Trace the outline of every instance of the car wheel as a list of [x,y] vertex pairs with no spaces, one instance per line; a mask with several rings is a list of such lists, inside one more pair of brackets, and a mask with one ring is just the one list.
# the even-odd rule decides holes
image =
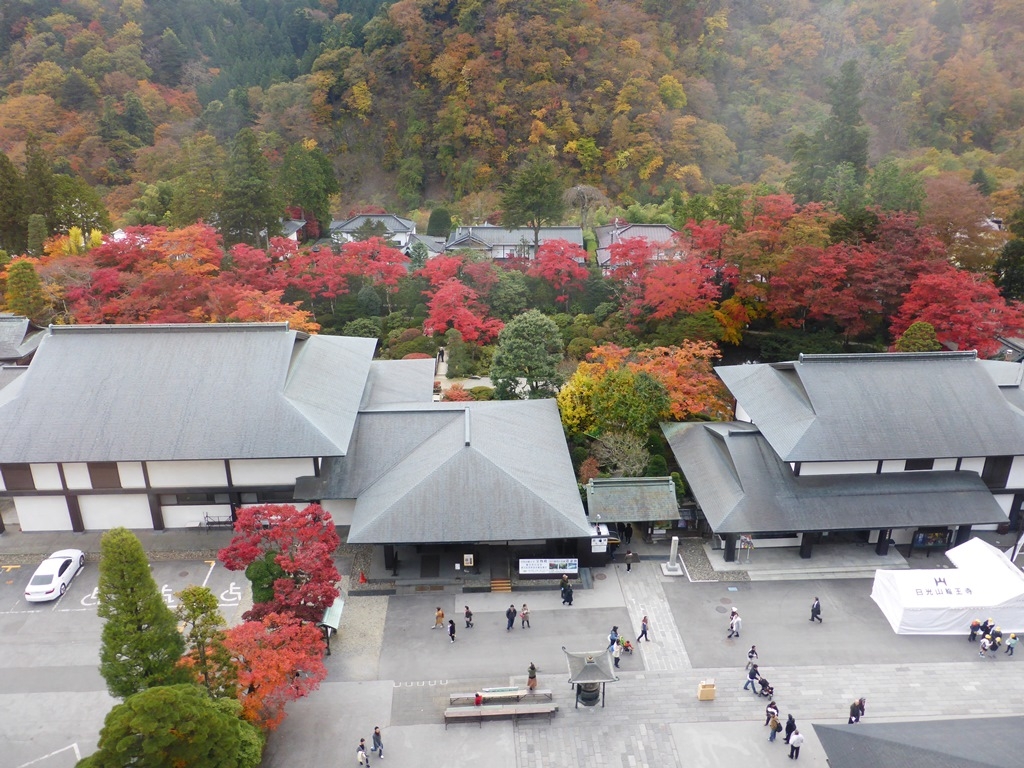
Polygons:
[[60,595],[62,596],[66,593],[67,586],[66,584],[61,584],[60,591]]
[[79,568],[84,567],[85,559],[85,558],[84,554],[81,554],[79,560]]

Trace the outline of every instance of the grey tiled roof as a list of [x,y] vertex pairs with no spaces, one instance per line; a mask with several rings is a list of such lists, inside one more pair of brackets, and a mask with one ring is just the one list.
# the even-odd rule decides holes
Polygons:
[[415,228],[415,222],[392,214],[361,214],[345,220],[335,220],[331,222],[330,231],[339,231],[349,233],[354,232],[367,222],[379,222],[383,223],[387,232],[392,233],[413,232]]
[[610,246],[614,243],[632,239],[644,239],[651,243],[662,243],[671,242],[677,230],[667,225],[657,224],[612,224],[595,227],[594,232],[597,239],[597,254],[598,262],[602,267],[610,263]]
[[855,728],[844,725],[812,724],[825,753],[831,768],[980,768],[1003,768],[1020,762],[1021,735],[1024,730],[1024,716],[952,719],[935,719],[917,722],[879,723],[861,723]]
[[37,348],[46,331],[36,326],[23,316],[0,314],[0,362],[15,362],[23,359]]
[[343,455],[347,449],[374,348],[374,339],[310,336],[290,331],[286,323],[240,324],[180,325],[63,326],[50,328],[28,370],[0,393],[0,461],[18,462],[180,460],[242,457],[251,458]]
[[912,354],[842,355],[805,355],[793,363],[723,366],[715,369],[742,408],[785,461],[830,461],[1013,455],[1024,453],[1024,416],[1009,403],[974,353],[920,353]]
[[555,401],[551,400],[433,404],[419,408],[361,413],[349,457],[324,462],[318,491],[307,485],[296,489],[297,496],[326,499],[357,499],[349,539],[351,543],[399,543],[507,541],[528,538],[572,538],[590,536]]
[[1006,523],[1008,518],[978,475],[973,472],[936,471],[870,474],[796,476],[753,425],[743,422],[662,423],[663,431],[693,493],[713,530],[718,534],[872,529],[963,524]]
[[[456,249],[462,247],[472,247],[473,241],[486,246],[499,246],[514,247],[523,243],[532,246],[534,242],[534,232],[532,228],[522,228],[508,229],[491,225],[460,226],[450,234],[446,245],[446,249]],[[541,243],[549,240],[562,239],[581,246],[583,245],[582,229],[577,226],[559,226],[557,227],[541,227],[539,231],[539,239]]]
[[382,361],[372,361],[359,409],[365,410],[408,403],[429,403],[433,401],[433,385],[436,362],[434,358],[421,359]]
[[676,520],[680,518],[673,480],[669,477],[650,478],[640,477],[636,478],[594,478],[587,485],[587,503],[590,522],[595,523]]

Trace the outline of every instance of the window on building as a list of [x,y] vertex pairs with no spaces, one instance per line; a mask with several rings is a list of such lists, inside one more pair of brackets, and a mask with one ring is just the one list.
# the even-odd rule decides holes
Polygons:
[[987,486],[991,489],[1005,488],[1007,483],[1013,460],[1013,456],[997,456],[986,458],[981,477]]
[[934,467],[934,459],[907,459],[905,463],[905,471],[913,471],[932,470]]
[[122,488],[118,468],[116,462],[89,462],[88,469],[90,475],[91,485],[93,489],[117,489]]
[[35,490],[34,479],[32,475],[30,464],[25,463],[23,464],[6,464],[0,465],[5,487],[10,491],[18,491]]

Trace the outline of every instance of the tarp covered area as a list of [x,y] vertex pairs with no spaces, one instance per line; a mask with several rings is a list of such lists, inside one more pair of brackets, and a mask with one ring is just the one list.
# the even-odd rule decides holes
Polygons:
[[976,538],[948,551],[945,555],[958,567],[950,569],[893,571],[889,570],[876,571],[871,597],[879,606],[897,634],[966,635],[971,620],[992,618],[1005,634],[1024,631],[1024,574],[998,549]]

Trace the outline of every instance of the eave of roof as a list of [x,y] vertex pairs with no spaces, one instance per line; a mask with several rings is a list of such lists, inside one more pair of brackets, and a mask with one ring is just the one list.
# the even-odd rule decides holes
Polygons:
[[645,478],[594,478],[586,486],[588,514],[590,521],[594,523],[623,522],[638,522],[652,520],[676,520],[680,518],[674,482],[671,477]]

